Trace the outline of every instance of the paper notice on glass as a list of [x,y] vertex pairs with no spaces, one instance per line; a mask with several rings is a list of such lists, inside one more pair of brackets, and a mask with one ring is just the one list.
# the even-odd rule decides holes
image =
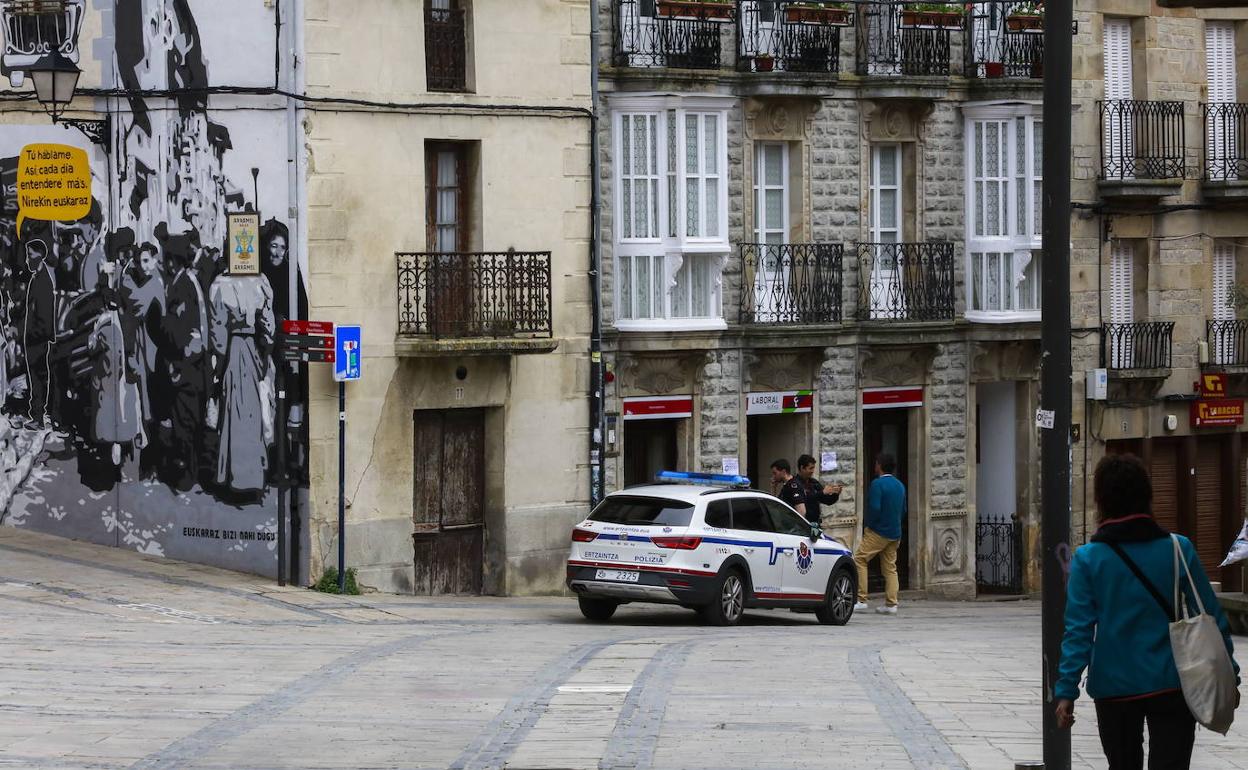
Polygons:
[[839,467],[836,452],[821,452],[821,471],[836,471]]
[[728,475],[739,475],[739,460],[735,457],[722,457],[722,473]]

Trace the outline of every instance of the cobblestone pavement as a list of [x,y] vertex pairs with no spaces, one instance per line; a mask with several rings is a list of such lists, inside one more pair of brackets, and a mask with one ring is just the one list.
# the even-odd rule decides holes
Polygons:
[[[707,628],[684,610],[629,606],[608,625],[586,624],[570,599],[418,599],[381,595],[342,598],[294,588],[280,589],[247,576],[0,528],[0,768],[99,769],[454,768],[678,768],[692,770],[810,768],[1013,768],[1013,761],[1039,758],[1039,603],[905,603],[898,618],[861,615],[844,628],[820,627],[810,615],[755,611],[736,629]],[[1201,732],[1194,768],[1248,768],[1248,716],[1225,738]],[[1092,709],[1082,704],[1074,737],[1076,767],[1101,767]]]

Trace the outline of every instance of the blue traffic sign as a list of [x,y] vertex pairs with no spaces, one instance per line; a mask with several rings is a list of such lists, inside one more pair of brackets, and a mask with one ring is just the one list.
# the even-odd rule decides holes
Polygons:
[[352,381],[361,379],[361,353],[362,331],[361,326],[349,326],[337,325],[334,330],[335,350],[335,362],[334,380],[339,381]]

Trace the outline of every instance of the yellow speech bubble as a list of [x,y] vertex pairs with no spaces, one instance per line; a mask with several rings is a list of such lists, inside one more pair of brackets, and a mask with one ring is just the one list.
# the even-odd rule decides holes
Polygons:
[[71,222],[82,219],[90,213],[92,201],[90,167],[86,151],[72,146],[57,144],[31,144],[22,148],[19,160],[17,182],[18,213],[17,231],[20,238],[23,221],[28,217],[38,220]]

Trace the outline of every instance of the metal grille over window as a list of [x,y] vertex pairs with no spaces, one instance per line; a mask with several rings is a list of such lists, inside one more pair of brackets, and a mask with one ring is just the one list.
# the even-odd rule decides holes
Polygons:
[[429,91],[461,92],[467,89],[466,11],[454,0],[430,0],[426,3],[425,14],[426,76]]

